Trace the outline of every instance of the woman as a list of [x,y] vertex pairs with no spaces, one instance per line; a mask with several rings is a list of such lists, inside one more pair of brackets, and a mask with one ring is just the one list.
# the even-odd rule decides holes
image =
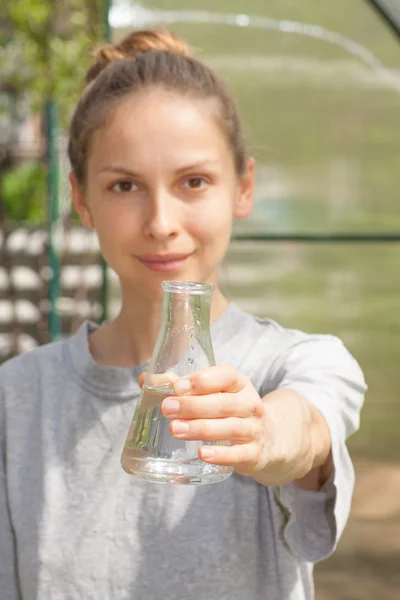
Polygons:
[[[190,55],[186,44],[170,32],[137,31],[115,46],[102,47],[87,75],[87,85],[73,115],[69,139],[70,179],[73,202],[84,226],[96,229],[103,255],[120,279],[123,302],[117,319],[99,326],[87,322],[69,339],[34,350],[4,364],[0,369],[2,466],[0,513],[0,579],[2,600],[64,599],[239,600],[300,600],[313,598],[312,564],[333,552],[348,517],[354,478],[345,438],[357,429],[365,386],[360,368],[338,339],[330,336],[308,335],[246,314],[228,302],[217,286],[217,271],[228,247],[233,218],[245,218],[252,209],[255,162],[246,152],[236,105],[217,75]],[[144,372],[160,327],[161,283],[165,278],[209,282],[216,286],[212,306],[212,338],[219,366],[175,382],[175,397],[164,399],[160,410],[172,420],[171,433],[179,439],[230,439],[230,446],[203,447],[198,453],[205,462],[234,466],[235,473],[221,484],[208,486],[160,486],[127,475],[120,466],[120,456],[139,391],[138,376]]]

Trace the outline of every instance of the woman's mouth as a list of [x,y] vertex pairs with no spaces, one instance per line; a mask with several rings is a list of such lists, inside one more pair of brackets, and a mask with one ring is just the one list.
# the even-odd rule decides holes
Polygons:
[[179,270],[184,264],[191,254],[162,254],[158,255],[148,255],[137,257],[138,261],[151,270],[158,272],[171,272]]

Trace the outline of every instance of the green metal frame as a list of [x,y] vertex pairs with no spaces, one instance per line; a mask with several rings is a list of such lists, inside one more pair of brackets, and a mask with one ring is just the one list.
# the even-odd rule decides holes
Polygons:
[[[109,291],[108,268],[105,260],[101,256],[102,280],[102,286],[101,299],[102,309],[101,322],[105,322],[108,318],[109,310]],[[112,33],[110,24],[109,19],[109,14],[112,4],[112,0],[104,0],[104,8],[103,31],[103,36],[106,42],[110,42],[112,38]]]
[[47,177],[48,199],[48,247],[50,274],[49,282],[48,297],[50,303],[48,321],[49,335],[50,341],[57,339],[61,333],[61,321],[56,308],[56,303],[59,295],[60,281],[60,260],[55,247],[54,240],[55,229],[58,223],[59,217],[59,161],[57,145],[58,133],[58,117],[56,103],[50,96],[45,105],[47,144],[47,166],[48,172]]
[[110,42],[112,38],[112,33],[110,24],[109,19],[109,14],[112,4],[112,0],[103,0],[104,2],[104,10],[103,31],[103,35],[104,39],[108,42]]
[[353,233],[346,234],[334,233],[320,234],[307,233],[303,234],[239,234],[232,237],[233,240],[252,241],[258,242],[262,241],[275,242],[302,242],[325,243],[391,243],[400,241],[400,233],[357,234]]

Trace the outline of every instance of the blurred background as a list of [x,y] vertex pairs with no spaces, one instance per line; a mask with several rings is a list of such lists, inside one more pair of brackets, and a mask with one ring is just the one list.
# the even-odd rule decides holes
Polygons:
[[221,283],[228,296],[245,310],[277,320],[284,326],[340,336],[364,368],[369,388],[360,431],[349,441],[358,478],[352,516],[336,554],[316,567],[317,600],[398,599],[400,586],[400,413],[398,407],[400,384],[400,214],[398,198],[400,159],[400,39],[395,27],[400,25],[400,0],[336,0],[330,3],[307,0],[144,0],[140,3],[127,0],[5,0],[0,9],[0,361],[74,331],[87,318],[98,321],[117,313],[120,294],[115,276],[101,262],[95,237],[82,229],[71,209],[67,180],[66,131],[89,59],[89,49],[103,40],[117,40],[133,27],[164,25],[182,35],[203,58],[224,76],[240,104],[250,149],[257,159],[257,197],[252,217],[236,226],[231,248],[221,271]]

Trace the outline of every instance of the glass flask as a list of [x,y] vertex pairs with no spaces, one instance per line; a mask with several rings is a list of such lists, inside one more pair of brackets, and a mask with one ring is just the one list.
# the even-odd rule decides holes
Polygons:
[[233,471],[232,467],[213,465],[203,462],[198,455],[199,448],[203,445],[223,445],[229,443],[220,441],[188,441],[175,439],[169,432],[169,425],[172,419],[165,418],[160,411],[161,402],[167,395],[174,395],[173,384],[178,378],[215,365],[215,361],[210,332],[210,314],[213,286],[205,283],[178,281],[166,281],[162,283],[163,297],[162,322],[148,371],[121,456],[121,464],[125,471],[144,479],[155,482],[179,484],[203,484],[221,481],[229,477]]

